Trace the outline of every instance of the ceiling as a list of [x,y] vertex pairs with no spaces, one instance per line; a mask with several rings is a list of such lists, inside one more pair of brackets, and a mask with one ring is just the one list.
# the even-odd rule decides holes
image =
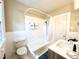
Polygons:
[[64,6],[62,5],[66,5],[74,1],[72,0],[16,0],[19,2],[26,5],[31,7],[34,8],[38,9],[45,12],[50,12],[58,8]]

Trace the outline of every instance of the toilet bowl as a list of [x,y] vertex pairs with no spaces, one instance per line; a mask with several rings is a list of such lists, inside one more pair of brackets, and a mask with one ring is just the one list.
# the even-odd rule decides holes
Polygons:
[[19,55],[22,55],[27,54],[27,48],[25,47],[21,47],[19,48],[18,48],[16,52],[18,56]]
[[23,59],[26,58],[27,54],[27,48],[25,47],[21,47],[17,49],[16,52],[19,57]]

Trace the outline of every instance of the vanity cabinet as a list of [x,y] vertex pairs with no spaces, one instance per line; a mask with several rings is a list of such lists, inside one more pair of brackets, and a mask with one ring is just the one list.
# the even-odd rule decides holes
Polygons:
[[49,48],[48,53],[48,59],[65,59],[65,58],[61,56],[53,51],[52,52]]

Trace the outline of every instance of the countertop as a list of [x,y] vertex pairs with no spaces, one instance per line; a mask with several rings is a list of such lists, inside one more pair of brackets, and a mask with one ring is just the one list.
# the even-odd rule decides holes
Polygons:
[[48,47],[51,51],[53,51],[63,57],[67,59],[73,59],[71,58],[67,55],[67,51],[65,47],[65,49],[57,47],[56,46],[60,41],[67,42],[64,40],[58,40],[57,42],[53,44]]

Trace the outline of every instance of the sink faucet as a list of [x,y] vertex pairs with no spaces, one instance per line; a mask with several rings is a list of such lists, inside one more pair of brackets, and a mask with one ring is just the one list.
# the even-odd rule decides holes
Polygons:
[[68,39],[68,41],[78,42],[79,41],[75,38],[73,39]]

